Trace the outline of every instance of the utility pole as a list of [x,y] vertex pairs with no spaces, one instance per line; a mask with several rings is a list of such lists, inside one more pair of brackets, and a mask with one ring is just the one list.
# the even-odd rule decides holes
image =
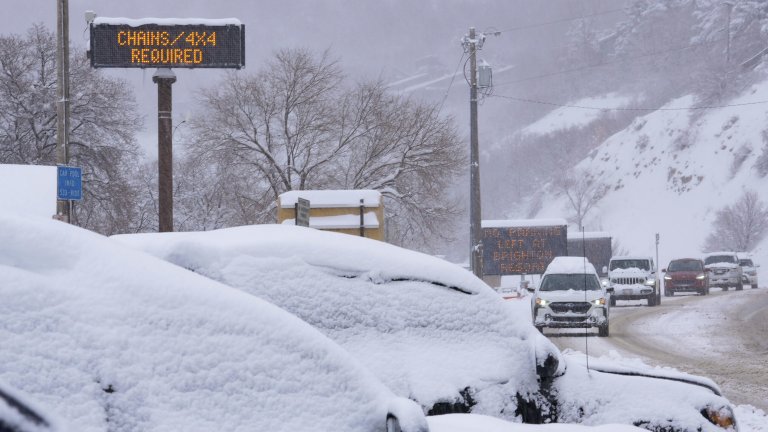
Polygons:
[[727,43],[726,48],[726,68],[730,63],[731,39],[731,20],[732,10],[734,5],[729,0],[723,3],[726,8],[727,15],[726,32],[726,39]]
[[[69,160],[68,150],[70,126],[70,100],[69,77],[69,33],[68,0],[57,0],[57,52],[56,56],[57,74],[57,134],[56,161],[57,165],[67,165]],[[57,200],[56,218],[65,222],[69,223],[71,219],[70,209],[71,201],[63,200]]]
[[158,216],[159,226],[159,232],[173,232],[173,169],[172,146],[173,139],[172,118],[172,84],[177,80],[174,72],[168,68],[159,68],[153,76],[153,80],[158,86],[158,202],[159,212]]
[[477,39],[475,28],[470,26],[468,37],[465,37],[462,44],[465,51],[469,53],[470,71],[470,198],[470,263],[472,272],[479,278],[483,278],[482,259],[481,199],[480,186],[479,152],[478,135],[478,108],[477,61],[476,56],[477,52],[482,46],[482,39]]

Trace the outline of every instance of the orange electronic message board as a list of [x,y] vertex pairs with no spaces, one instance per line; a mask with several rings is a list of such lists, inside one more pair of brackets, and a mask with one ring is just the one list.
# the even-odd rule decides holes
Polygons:
[[126,23],[111,21],[101,22],[97,19],[90,26],[90,56],[92,67],[139,68],[242,68],[245,64],[245,33],[243,25],[228,23],[221,25],[203,23],[199,24],[183,24],[185,20],[180,20],[178,25],[171,20],[161,20],[163,23],[147,23],[140,21]]
[[551,226],[517,226],[483,227],[483,274],[488,275],[543,274],[547,267],[554,257],[567,255],[567,225],[553,225]]

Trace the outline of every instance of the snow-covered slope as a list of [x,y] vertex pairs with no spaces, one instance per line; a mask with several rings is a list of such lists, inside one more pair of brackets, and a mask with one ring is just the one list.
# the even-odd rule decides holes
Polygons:
[[[761,176],[755,164],[767,145],[763,134],[768,116],[768,104],[752,103],[768,99],[768,80],[750,87],[740,96],[720,104],[731,106],[701,110],[680,108],[696,106],[694,96],[687,96],[671,101],[664,108],[637,117],[631,125],[608,139],[577,165],[577,169],[586,169],[603,182],[611,186],[609,193],[587,217],[584,224],[587,230],[603,230],[611,232],[625,250],[634,254],[655,254],[654,234],[660,233],[659,259],[662,268],[673,258],[684,256],[700,256],[704,240],[711,231],[716,212],[724,206],[733,204],[746,189],[756,191],[763,202],[768,203],[768,176]],[[536,216],[541,218],[562,217],[570,214],[564,197],[547,190],[543,206]],[[754,260],[760,264],[760,284],[764,285],[768,277],[768,239],[764,239],[753,252]]]

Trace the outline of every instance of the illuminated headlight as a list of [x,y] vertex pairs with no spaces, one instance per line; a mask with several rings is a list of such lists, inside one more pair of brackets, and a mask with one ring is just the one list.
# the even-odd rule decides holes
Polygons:
[[605,298],[601,298],[590,301],[592,304],[598,306],[604,306],[606,303]]
[[716,425],[725,429],[735,429],[736,422],[735,417],[733,413],[730,408],[724,407],[719,409],[707,408],[701,411],[702,415],[715,425]]
[[536,298],[535,303],[536,305],[544,307],[548,306],[551,302],[547,300],[540,298]]
[[695,279],[699,280],[703,280],[707,277],[706,276],[705,274],[701,274],[695,277],[697,278]]
[[646,280],[645,285],[652,286],[656,285],[655,284],[655,280],[653,279],[648,279],[650,280]]
[[664,280],[672,280],[672,277],[667,275],[665,275],[664,278]]

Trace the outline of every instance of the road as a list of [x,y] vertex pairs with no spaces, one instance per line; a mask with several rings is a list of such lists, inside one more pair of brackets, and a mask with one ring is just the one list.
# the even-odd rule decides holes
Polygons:
[[672,298],[662,297],[662,305],[652,308],[644,306],[644,302],[620,302],[611,311],[610,338],[598,338],[595,331],[576,330],[572,331],[545,330],[545,334],[561,349],[569,348],[583,352],[588,352],[590,356],[599,357],[614,351],[625,357],[639,357],[650,365],[671,367],[686,372],[711,378],[720,386],[725,396],[736,405],[748,404],[768,412],[768,288],[722,292],[713,288],[709,296],[679,295]]

